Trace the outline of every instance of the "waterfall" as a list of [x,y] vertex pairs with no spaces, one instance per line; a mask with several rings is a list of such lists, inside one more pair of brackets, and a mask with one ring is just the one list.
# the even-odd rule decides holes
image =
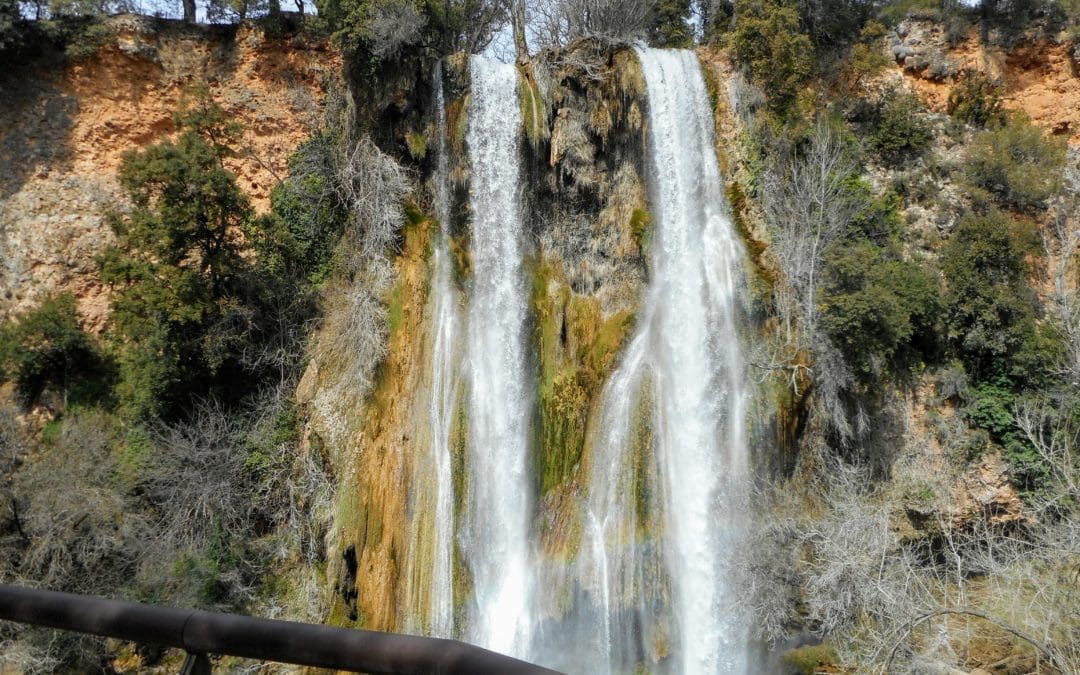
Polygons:
[[530,620],[531,586],[529,527],[531,508],[528,442],[532,400],[525,355],[526,292],[522,264],[523,231],[519,192],[521,120],[518,95],[518,76],[515,67],[473,56],[470,61],[471,99],[466,140],[471,168],[472,228],[471,232],[472,284],[467,320],[465,378],[467,388],[468,468],[468,493],[462,535],[473,590],[465,639],[493,650],[518,656],[526,656]]
[[742,276],[743,252],[728,216],[715,148],[711,109],[697,59],[692,52],[637,49],[648,92],[648,185],[655,226],[651,243],[651,279],[635,333],[602,395],[599,427],[592,435],[588,493],[583,498],[583,540],[575,572],[580,598],[572,619],[582,645],[564,665],[576,672],[628,672],[642,660],[664,661],[663,671],[689,674],[747,672],[747,632],[736,604],[730,558],[741,542],[748,468],[744,421],[747,396],[736,326],[737,289]]
[[458,376],[460,320],[457,300],[452,277],[452,262],[449,251],[450,197],[445,104],[442,81],[442,69],[440,61],[434,69],[434,105],[438,122],[438,157],[433,182],[435,215],[440,225],[440,236],[434,247],[431,295],[432,332],[431,339],[430,385],[420,406],[428,415],[422,422],[419,437],[427,441],[428,453],[418,459],[417,484],[422,487],[413,491],[414,502],[409,563],[407,625],[408,631],[438,637],[450,638],[454,636],[453,574],[454,488],[451,466],[451,430],[460,389]]
[[[460,638],[497,651],[536,660],[576,673],[626,673],[644,669],[675,673],[745,673],[749,669],[746,618],[737,607],[732,557],[743,543],[749,470],[744,424],[747,402],[744,365],[737,333],[738,293],[744,274],[744,251],[729,219],[716,152],[711,109],[698,61],[692,52],[637,49],[648,93],[646,180],[654,227],[647,245],[650,278],[633,333],[603,390],[589,425],[580,504],[580,545],[571,561],[541,561],[534,553],[530,429],[534,401],[526,351],[527,291],[523,266],[524,233],[521,193],[521,119],[516,68],[477,57],[469,61],[471,87],[466,142],[470,171],[470,269],[467,308],[460,310],[450,254],[447,137],[441,71],[436,72],[435,108],[439,116],[439,155],[434,176],[435,212],[443,227],[433,255],[430,386],[419,416],[430,453],[418,459],[418,477],[413,496],[413,539],[409,564],[409,629],[433,635]],[[463,494],[454,495],[452,439],[464,430]],[[454,588],[465,595],[455,623]],[[542,590],[555,600],[542,606],[533,597]]]

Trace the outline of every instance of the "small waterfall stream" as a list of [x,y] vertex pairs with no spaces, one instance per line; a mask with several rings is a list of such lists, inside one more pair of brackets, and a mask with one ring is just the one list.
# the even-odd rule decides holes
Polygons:
[[466,140],[471,168],[472,234],[472,286],[467,320],[465,376],[468,405],[468,492],[462,535],[474,594],[465,635],[466,640],[503,653],[526,657],[531,617],[530,525],[532,480],[530,475],[529,428],[532,389],[526,365],[525,327],[528,300],[523,271],[523,230],[520,195],[520,142],[522,126],[518,95],[518,75],[515,67],[474,56],[470,60],[471,105]]
[[410,632],[448,638],[454,637],[453,569],[454,507],[454,486],[451,465],[451,433],[455,410],[460,396],[460,313],[452,277],[452,262],[449,249],[450,193],[446,127],[446,112],[442,81],[442,66],[438,62],[433,73],[434,91],[433,101],[438,123],[438,152],[436,168],[433,178],[435,215],[440,225],[440,234],[434,248],[431,296],[432,329],[431,341],[430,386],[425,393],[427,418],[421,422],[421,437],[427,441],[428,453],[419,459],[418,478],[423,488],[414,492],[411,555],[409,560],[407,628]]

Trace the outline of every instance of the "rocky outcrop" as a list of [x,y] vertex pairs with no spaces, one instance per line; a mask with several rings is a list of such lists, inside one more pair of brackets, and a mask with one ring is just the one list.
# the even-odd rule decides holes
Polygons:
[[178,23],[133,16],[117,16],[104,22],[109,36],[94,56],[75,62],[38,62],[0,76],[0,169],[0,317],[31,307],[42,295],[58,289],[74,293],[88,328],[101,329],[108,310],[107,293],[97,280],[94,256],[111,238],[104,216],[120,199],[115,175],[124,152],[160,141],[174,131],[173,114],[195,87],[204,87],[244,130],[241,153],[227,163],[259,212],[268,211],[270,190],[287,172],[287,158],[319,121],[327,88],[340,71],[341,57],[324,43],[298,35],[271,38],[254,26],[184,26]]
[[952,42],[941,24],[917,19],[908,19],[901,22],[887,38],[886,48],[895,61],[906,85],[918,93],[931,109],[937,112],[945,112],[949,94],[956,79],[964,70],[970,69],[985,73],[1003,85],[1004,107],[1008,110],[1023,112],[1037,124],[1056,135],[1066,136],[1072,147],[1080,146],[1080,80],[1073,45],[1067,41],[1035,34],[1008,47],[991,32],[985,39],[977,27],[972,26],[961,39]]

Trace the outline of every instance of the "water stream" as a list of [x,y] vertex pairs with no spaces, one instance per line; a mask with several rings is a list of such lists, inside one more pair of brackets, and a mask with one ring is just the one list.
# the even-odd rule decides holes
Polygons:
[[473,593],[465,639],[507,655],[526,656],[530,632],[532,583],[530,531],[532,482],[530,474],[529,434],[532,400],[527,366],[525,336],[527,297],[523,268],[523,230],[520,194],[520,142],[522,126],[518,97],[518,75],[514,66],[473,56],[470,62],[471,101],[466,139],[471,170],[471,290],[467,320],[464,373],[468,400],[468,493],[462,532],[462,550],[466,552]]
[[446,127],[446,114],[441,63],[435,66],[433,100],[438,122],[438,152],[436,168],[433,178],[435,215],[440,225],[440,233],[434,248],[431,299],[432,325],[430,343],[431,356],[429,382],[421,407],[428,414],[421,424],[420,438],[426,441],[428,453],[418,459],[417,484],[421,487],[412,491],[414,500],[407,595],[409,599],[407,630],[414,633],[449,638],[454,636],[453,572],[454,504],[454,486],[451,467],[451,434],[455,411],[460,395],[460,349],[461,317],[452,277],[452,261],[449,250],[450,196]]

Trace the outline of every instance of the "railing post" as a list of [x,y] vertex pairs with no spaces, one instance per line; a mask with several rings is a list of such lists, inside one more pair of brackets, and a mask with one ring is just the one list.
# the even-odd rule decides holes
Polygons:
[[194,653],[188,652],[181,668],[180,675],[212,675],[212,666],[206,654],[202,653]]

